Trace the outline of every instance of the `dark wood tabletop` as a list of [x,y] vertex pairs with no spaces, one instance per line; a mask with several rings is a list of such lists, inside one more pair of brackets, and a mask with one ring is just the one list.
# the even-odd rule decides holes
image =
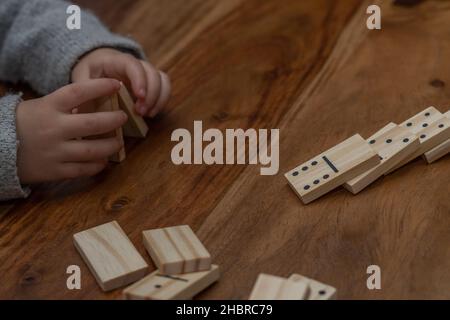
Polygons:
[[[73,244],[72,234],[115,219],[154,270],[142,242],[142,230],[184,224],[190,225],[211,253],[213,261],[221,267],[221,280],[196,297],[203,299],[247,299],[258,274],[262,272],[285,277],[298,273],[335,286],[341,299],[450,299],[450,156],[429,166],[420,158],[374,183],[356,196],[340,188],[305,206],[290,188],[282,174],[356,133],[368,137],[390,121],[399,123],[431,105],[443,112],[450,108],[450,1],[430,1],[404,6],[387,1],[333,0],[225,0],[137,0],[75,1],[94,11],[113,31],[130,35],[142,44],[151,61],[171,75],[173,94],[169,107],[164,114],[148,122],[150,130],[146,140],[127,140],[127,159],[93,178],[36,186],[30,198],[0,204],[0,299],[119,299],[122,289],[103,294]],[[193,120],[202,120],[204,128],[280,129],[280,169],[276,176],[261,176],[258,165],[174,165],[171,160],[171,133],[178,128],[193,130]],[[368,30],[366,8],[371,3],[380,3],[382,11],[382,30]],[[80,265],[82,273],[82,290],[68,290],[66,268],[73,264]],[[382,290],[367,290],[368,265],[381,266]]]

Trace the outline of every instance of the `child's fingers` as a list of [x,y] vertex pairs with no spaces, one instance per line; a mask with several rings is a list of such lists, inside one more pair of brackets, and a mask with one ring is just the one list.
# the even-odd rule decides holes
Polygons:
[[[113,70],[112,74],[116,75],[119,79],[126,77],[130,83],[134,94],[138,98],[145,98],[147,90],[147,80],[144,68],[142,66],[139,60],[129,54],[122,54],[118,55],[115,55],[108,64],[108,70],[110,66]],[[108,76],[110,72],[107,71]]]
[[145,70],[147,79],[147,92],[144,100],[139,99],[137,103],[137,112],[142,115],[146,114],[155,107],[159,97],[161,89],[161,78],[159,72],[149,63],[144,61],[140,61],[142,65]]
[[79,114],[73,114],[65,117],[63,126],[64,130],[63,134],[66,139],[70,139],[105,134],[113,131],[125,124],[127,120],[127,115],[122,111],[115,111],[111,112],[102,112]]
[[81,177],[92,176],[102,171],[107,165],[107,159],[93,162],[84,162],[64,163],[59,170],[59,175],[61,179],[71,179]]
[[96,161],[106,159],[110,156],[118,152],[123,146],[119,139],[113,137],[111,138],[100,139],[94,140],[76,140],[68,141],[63,145],[62,156],[64,162],[85,162]]
[[102,97],[109,96],[115,93],[119,90],[121,85],[118,80],[110,79],[94,79],[76,83],[65,86],[58,90],[44,97],[50,103],[56,105],[59,110],[65,112],[69,112],[75,107],[92,100]]
[[170,97],[171,91],[171,83],[169,78],[166,73],[160,72],[159,71],[161,78],[161,89],[159,97],[153,109],[150,111],[149,116],[153,118],[155,116],[166,106]]

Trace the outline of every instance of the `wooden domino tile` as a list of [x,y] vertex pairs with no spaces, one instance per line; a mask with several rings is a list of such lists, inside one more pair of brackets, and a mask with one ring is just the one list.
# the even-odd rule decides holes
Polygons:
[[[450,139],[447,139],[446,141],[434,148],[424,154],[424,157],[428,163],[432,163],[438,160],[447,154],[450,153]],[[448,118],[450,119],[450,111],[447,111],[444,115]]]
[[148,131],[148,127],[144,120],[141,116],[136,113],[133,100],[126,87],[122,84],[119,94],[119,105],[122,110],[128,115],[128,119],[127,123],[123,127],[123,131],[125,136],[130,137],[142,138],[146,137]]
[[283,278],[266,274],[260,274],[258,277],[256,282],[250,295],[249,300],[306,300],[310,292],[309,284],[305,281],[292,281],[288,279]]
[[367,139],[367,142],[371,147],[380,157],[380,164],[356,177],[344,184],[345,188],[354,194],[358,193],[400,162],[418,149],[420,144],[417,136],[408,130],[393,123],[389,123],[379,131]]
[[[110,97],[96,100],[95,112],[102,112],[115,111],[119,110],[118,94],[115,94]],[[91,137],[92,139],[105,138],[116,137],[123,143],[123,132],[121,127],[112,132],[99,136]],[[112,162],[121,162],[125,160],[126,156],[125,148],[123,147],[119,152],[111,156],[109,159]]]
[[316,199],[330,191],[372,168],[380,163],[379,157],[361,136],[357,134],[305,163],[286,173],[285,175],[290,185],[302,200],[306,204]]
[[160,273],[168,275],[172,275],[193,272],[208,270],[211,268],[211,257],[209,253],[188,225],[182,225],[173,227],[158,229],[143,231],[143,237],[144,245],[152,258]]
[[148,270],[148,265],[135,248],[129,239],[116,221],[114,221],[81,232],[74,235],[74,244],[96,279],[101,288],[105,291],[113,290],[119,287],[127,285],[145,276]]
[[414,153],[403,160],[397,165],[385,174],[389,174],[399,168],[434,148],[450,138],[450,119],[446,117],[433,107],[430,107],[399,125],[416,134],[419,138],[420,146]]
[[297,282],[297,281],[302,282],[306,282],[310,288],[310,292],[306,300],[335,300],[337,297],[337,290],[333,287],[322,283],[313,279],[308,278],[298,274],[293,274],[289,279],[290,281]]
[[196,295],[218,280],[220,276],[219,267],[216,265],[212,265],[210,270],[185,274],[176,276],[162,275],[158,270],[137,282],[124,290],[123,293],[124,298],[130,300],[184,300],[191,299]]

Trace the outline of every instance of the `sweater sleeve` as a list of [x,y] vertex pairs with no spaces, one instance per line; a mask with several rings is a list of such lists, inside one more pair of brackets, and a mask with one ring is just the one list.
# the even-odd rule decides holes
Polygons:
[[16,107],[21,101],[20,95],[9,95],[0,99],[0,200],[7,200],[17,198],[25,198],[29,193],[29,188],[21,186],[17,173],[17,151],[19,144],[16,135]]
[[113,34],[92,14],[87,11],[81,11],[81,30],[70,30],[65,23],[70,15],[65,12],[71,3],[59,0],[0,0],[0,80],[12,82],[26,82],[37,92],[41,94],[47,94],[66,84],[70,83],[71,70],[81,56],[95,49],[103,47],[109,47],[130,53],[139,58],[144,59],[145,55],[139,45],[129,38]]

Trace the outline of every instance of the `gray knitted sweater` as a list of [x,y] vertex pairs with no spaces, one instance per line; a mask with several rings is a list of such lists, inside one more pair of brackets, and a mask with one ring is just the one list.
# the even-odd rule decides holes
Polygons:
[[[45,95],[70,82],[71,69],[80,57],[88,52],[101,47],[112,47],[122,51],[129,52],[140,58],[145,57],[139,46],[130,39],[113,34],[107,30],[95,16],[84,10],[81,15],[81,30],[69,30],[66,25],[66,21],[69,16],[66,11],[70,3],[59,0],[0,0],[0,81],[15,83],[21,82],[26,83],[39,94]],[[10,94],[0,99],[0,200],[27,197],[30,188],[21,185],[17,173],[16,158],[20,142],[17,138],[15,112],[17,106],[21,101],[20,94]]]

